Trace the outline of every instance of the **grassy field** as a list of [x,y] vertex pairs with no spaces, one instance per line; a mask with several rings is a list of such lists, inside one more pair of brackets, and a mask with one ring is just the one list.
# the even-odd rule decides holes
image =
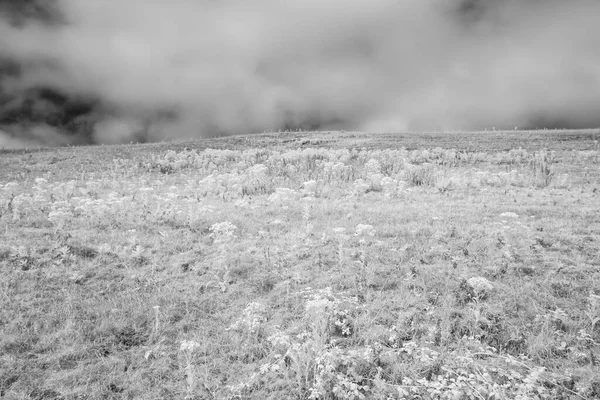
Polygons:
[[0,157],[0,399],[600,399],[600,130],[407,134],[372,134],[349,132],[289,132],[207,139],[189,142],[6,151]]

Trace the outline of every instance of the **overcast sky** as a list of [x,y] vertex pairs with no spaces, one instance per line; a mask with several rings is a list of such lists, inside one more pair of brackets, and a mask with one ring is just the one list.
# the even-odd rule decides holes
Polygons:
[[[458,11],[458,0],[57,0],[66,23],[50,25],[31,22],[18,28],[0,19],[0,55],[16,61],[25,68],[20,76],[2,80],[2,91],[17,99],[27,89],[41,86],[54,88],[70,96],[97,99],[102,106],[93,114],[93,139],[99,143],[127,142],[146,129],[151,140],[228,133],[249,133],[293,127],[377,131],[440,130],[529,127],[600,127],[600,0],[509,0],[483,1],[487,6],[466,14]],[[26,138],[62,144],[61,132],[44,126]]]

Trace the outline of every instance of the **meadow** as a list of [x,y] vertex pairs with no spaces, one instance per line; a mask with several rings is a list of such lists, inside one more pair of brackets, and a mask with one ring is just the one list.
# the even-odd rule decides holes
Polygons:
[[489,132],[383,135],[347,132],[285,132],[155,144],[2,151],[0,164],[0,399],[469,399],[600,399],[600,130],[577,131]]

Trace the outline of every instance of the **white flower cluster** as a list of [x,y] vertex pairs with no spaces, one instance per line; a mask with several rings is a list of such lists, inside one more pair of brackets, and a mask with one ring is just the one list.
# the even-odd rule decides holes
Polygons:
[[242,174],[240,174],[236,171],[219,174],[215,172],[199,181],[199,188],[198,193],[203,196],[210,195],[222,196],[228,194],[232,196],[239,197],[243,194],[243,183],[246,177]]
[[381,164],[377,159],[371,158],[366,162],[364,167],[366,175],[368,176],[382,173],[382,169]]
[[183,352],[192,353],[201,345],[197,342],[192,340],[183,340],[180,346],[180,351]]
[[313,180],[309,180],[311,181],[304,182],[302,186],[302,191],[305,196],[316,196],[317,188],[317,181]]
[[58,226],[61,227],[71,218],[73,217],[73,213],[71,212],[71,208],[67,202],[60,201],[53,204],[52,203],[51,210],[48,215],[48,220]]
[[349,180],[352,175],[352,167],[341,162],[336,162],[328,161],[323,163],[323,177],[327,182],[331,182],[340,181],[345,182]]
[[262,324],[268,321],[268,315],[267,317],[268,310],[266,306],[260,303],[256,302],[250,302],[246,307],[243,312],[243,316],[234,323],[229,329],[234,330],[244,330],[250,333],[257,333]]
[[211,232],[211,237],[213,237],[216,242],[223,242],[231,240],[234,236],[237,228],[235,225],[228,221],[223,222],[215,223],[209,228]]
[[489,282],[486,278],[482,277],[472,277],[467,280],[467,284],[471,287],[477,296],[485,296],[489,294],[494,288],[491,282]]
[[275,347],[287,348],[290,347],[291,343],[291,339],[289,335],[279,330],[276,331],[266,339]]
[[356,226],[355,235],[358,236],[368,236],[372,237],[375,236],[376,231],[372,225],[364,224],[359,224]]

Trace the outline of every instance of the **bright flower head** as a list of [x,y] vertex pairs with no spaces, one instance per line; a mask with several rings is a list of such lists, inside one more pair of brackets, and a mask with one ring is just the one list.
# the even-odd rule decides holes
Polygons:
[[355,235],[358,236],[369,236],[373,237],[376,233],[374,228],[372,225],[364,224],[358,224],[356,227]]

